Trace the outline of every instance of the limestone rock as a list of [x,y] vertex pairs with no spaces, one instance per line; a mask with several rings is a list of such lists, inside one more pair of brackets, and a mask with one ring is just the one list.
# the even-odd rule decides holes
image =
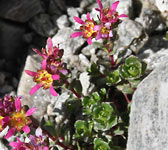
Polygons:
[[168,102],[167,104],[168,99],[168,95],[167,91],[168,87],[168,62],[166,59],[166,62],[162,62],[162,63],[163,64],[158,67],[141,82],[138,87],[133,96],[132,104],[131,107],[130,120],[130,124],[128,132],[128,137],[127,150],[167,150],[168,148],[168,130],[167,126],[168,122]]
[[165,21],[168,27],[168,0],[156,0],[156,5],[161,12],[163,16],[164,18],[165,16]]
[[69,21],[67,15],[63,15],[59,17],[56,22],[57,22],[57,25],[59,28],[60,29],[64,28],[69,26]]
[[48,14],[44,14],[42,13],[40,14],[39,14],[35,16],[30,20],[29,24],[32,29],[37,33],[42,36],[47,37],[51,36],[55,34],[57,30],[56,26],[54,25],[49,15]]
[[12,0],[8,1],[4,0],[1,0],[0,3],[0,17],[14,21],[20,22],[24,23],[22,22],[27,22],[30,18],[41,12],[43,12],[43,10],[40,3],[40,0]]
[[52,40],[54,45],[60,44],[60,48],[63,49],[64,49],[64,53],[63,58],[66,59],[71,59],[70,56],[72,55],[84,44],[85,40],[80,37],[74,38],[70,38],[70,35],[75,32],[74,30],[68,27],[65,28],[61,29],[60,29],[56,35],[54,36]]
[[139,18],[136,18],[136,21],[142,24],[146,31],[149,33],[153,32],[159,25],[161,22],[161,17],[159,11],[154,10],[147,8],[142,8],[141,13]]
[[148,36],[147,35],[143,29],[142,25],[141,25],[138,23],[132,20],[126,19],[128,20],[125,20],[119,25],[118,30],[119,39],[118,44],[119,46],[117,47],[126,47],[132,43],[132,46],[131,48],[136,54],[143,45],[144,47],[144,45],[147,41],[148,40]]
[[22,100],[22,104],[24,105],[28,105],[30,107],[37,107],[37,111],[35,112],[33,116],[37,119],[40,120],[43,115],[46,114],[48,104],[49,104],[56,98],[50,94],[49,90],[44,90],[40,88],[34,95],[30,96],[29,93],[31,89],[36,83],[33,82],[33,78],[25,73],[24,70],[38,71],[36,70],[39,69],[40,69],[41,65],[40,66],[41,61],[41,57],[37,55],[32,55],[34,56],[28,56],[26,61],[24,69],[22,73],[22,74],[18,88],[17,93],[17,95],[22,96],[23,96]]
[[[23,40],[23,35],[25,34],[26,30],[24,25],[13,24],[9,22],[1,20],[0,21],[0,35],[1,33],[0,39],[1,43],[0,44],[0,50],[1,48],[0,55],[1,55],[0,57],[10,59],[16,59],[16,55],[17,56],[25,52],[23,48],[25,45],[24,41]],[[17,52],[17,55],[16,54]]]

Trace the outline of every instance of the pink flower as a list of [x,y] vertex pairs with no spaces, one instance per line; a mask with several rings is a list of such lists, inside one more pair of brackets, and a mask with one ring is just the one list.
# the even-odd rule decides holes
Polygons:
[[100,25],[95,25],[94,30],[98,32],[97,33],[96,40],[102,39],[106,39],[110,37],[113,37],[113,34],[111,28],[111,23],[104,23],[106,24],[101,23]]
[[15,105],[16,111],[12,112],[10,116],[10,119],[8,119],[8,125],[10,129],[9,130],[5,137],[7,139],[13,135],[16,131],[20,131],[22,130],[27,133],[31,132],[30,131],[30,129],[28,125],[31,123],[31,119],[28,117],[31,116],[36,110],[36,108],[35,107],[30,109],[26,112],[25,109],[25,107],[21,107],[21,102],[19,97],[18,96],[15,100]]
[[58,95],[56,91],[54,90],[53,85],[54,80],[58,80],[60,77],[61,76],[54,74],[56,75],[53,75],[47,72],[46,70],[46,66],[44,65],[42,65],[42,70],[38,70],[37,72],[34,72],[27,70],[24,71],[29,75],[32,76],[34,80],[37,84],[33,87],[29,93],[31,95],[33,95],[39,88],[43,87],[45,89],[50,89],[50,93],[54,96],[57,96]]
[[42,64],[42,68],[46,68],[44,69],[51,74],[61,74],[66,75],[68,72],[65,68],[64,64],[61,61],[61,59],[63,55],[64,51],[63,49],[59,49],[59,44],[58,47],[54,46],[53,45],[52,39],[49,37],[47,40],[47,46],[48,52],[46,49],[42,48],[42,53],[36,49],[32,49],[43,58]]
[[108,8],[103,9],[103,4],[102,6],[101,0],[97,0],[97,2],[99,6],[100,7],[95,9],[100,12],[100,16],[101,22],[106,23],[113,23],[117,22],[119,18],[124,17],[128,17],[128,16],[124,14],[118,15],[118,12],[116,10],[119,3],[119,1],[114,2],[111,6],[111,8],[107,7]]
[[[36,130],[36,134],[35,136],[31,135],[29,136],[30,142],[28,143],[21,142],[19,138],[17,136],[17,142],[10,142],[10,144],[8,144],[12,147],[14,147],[14,149],[12,150],[49,150],[48,142],[47,141],[47,137],[43,136],[42,133],[41,129],[39,128],[37,129]],[[37,135],[37,132],[41,132],[39,133]]]
[[96,35],[97,34],[96,31],[93,30],[94,26],[95,26],[95,22],[90,18],[90,14],[88,12],[87,15],[87,19],[84,21],[80,19],[81,18],[75,16],[74,19],[77,23],[81,24],[80,29],[81,31],[80,32],[76,32],[72,34],[71,33],[71,38],[74,38],[79,36],[83,36],[83,38],[87,39],[87,43],[90,45],[92,44],[92,40]]

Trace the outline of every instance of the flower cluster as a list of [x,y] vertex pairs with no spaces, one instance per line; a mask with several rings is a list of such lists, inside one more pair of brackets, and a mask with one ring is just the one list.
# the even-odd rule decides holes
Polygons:
[[113,30],[113,25],[119,21],[119,18],[124,17],[128,17],[128,16],[124,14],[120,14],[120,16],[116,10],[119,3],[119,1],[116,1],[116,2],[112,4],[110,8],[109,7],[103,8],[103,6],[100,0],[97,0],[97,2],[99,6],[100,7],[95,9],[100,12],[99,15],[99,19],[98,21],[94,21],[94,19],[91,19],[89,13],[87,13],[87,19],[84,21],[80,19],[81,18],[75,16],[74,19],[77,23],[81,24],[80,28],[80,32],[76,32],[71,35],[71,38],[74,38],[79,36],[83,36],[83,38],[87,39],[88,44],[91,45],[92,43],[92,39],[95,38],[96,40],[103,39],[107,39],[113,37],[113,33],[112,28]]
[[54,80],[59,80],[62,75],[66,75],[68,72],[66,68],[65,70],[65,65],[66,64],[62,63],[61,59],[63,55],[63,49],[59,49],[59,44],[58,47],[54,46],[53,45],[51,38],[48,38],[47,43],[47,50],[43,48],[42,47],[42,52],[38,51],[37,49],[33,49],[36,53],[42,57],[41,69],[36,72],[31,71],[29,70],[25,70],[25,72],[29,75],[33,77],[34,82],[38,83],[31,89],[31,90],[29,94],[31,95],[35,93],[39,88],[43,87],[43,89],[50,89],[50,93],[54,96],[56,96],[58,95],[56,91],[55,91],[53,86]]
[[9,145],[15,148],[13,149],[16,150],[49,150],[48,141],[47,142],[47,137],[42,134],[42,132],[41,128],[37,128],[35,134],[36,135],[30,135],[29,138],[29,143],[25,143],[21,141],[20,140],[17,136],[17,142],[10,142],[10,144]]
[[31,132],[30,131],[29,125],[31,122],[30,116],[36,111],[36,108],[32,108],[27,111],[26,112],[25,107],[21,107],[21,97],[15,97],[7,95],[2,99],[0,99],[0,131],[1,131],[8,126],[9,128],[8,132],[5,137],[7,139],[13,135],[17,130],[17,132],[22,130],[23,131],[27,133]]

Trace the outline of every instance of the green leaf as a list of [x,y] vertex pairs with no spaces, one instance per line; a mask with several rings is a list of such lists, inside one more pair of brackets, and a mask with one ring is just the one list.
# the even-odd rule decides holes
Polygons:
[[137,79],[135,80],[131,80],[129,81],[131,85],[132,88],[137,88],[137,87],[140,82],[141,81]]
[[168,41],[168,30],[166,33],[166,38]]
[[92,61],[91,67],[88,69],[86,70],[88,71],[90,75],[97,76],[99,75],[99,66],[97,65],[93,62]]
[[97,102],[101,100],[101,98],[98,92],[94,92],[92,95],[93,98],[95,102]]
[[82,93],[82,85],[80,81],[81,80],[76,79],[73,79],[71,83],[70,84],[70,88],[74,89],[77,93]]
[[114,71],[109,73],[107,77],[107,85],[110,86],[114,84],[116,84],[121,81],[121,78],[120,78],[118,70],[116,70]]
[[146,63],[140,61],[139,58],[138,58],[134,56],[131,56],[127,58],[125,62],[125,63],[120,66],[119,67],[119,73],[121,76],[123,78],[127,80],[131,80],[140,78],[141,75],[145,72],[146,68]]
[[111,149],[108,144],[108,143],[99,138],[96,138],[94,141],[94,150],[110,150]]
[[102,97],[106,95],[106,89],[105,88],[101,88],[100,91],[101,98]]
[[127,94],[131,94],[135,91],[134,90],[132,87],[131,88],[129,84],[124,84],[122,85],[118,85],[117,88],[119,91],[122,91],[122,93]]
[[78,120],[76,121],[74,127],[75,125],[75,138],[83,140],[84,139],[90,136],[92,131],[92,123],[89,123],[83,120]]
[[106,102],[102,103],[99,105],[95,105],[93,108],[93,114],[94,130],[97,131],[99,130],[104,131],[109,130],[111,128],[116,125],[117,121],[117,117],[115,111],[115,109],[108,103],[104,103]]
[[124,131],[122,130],[120,130],[119,126],[114,132],[115,135],[123,135],[124,133]]

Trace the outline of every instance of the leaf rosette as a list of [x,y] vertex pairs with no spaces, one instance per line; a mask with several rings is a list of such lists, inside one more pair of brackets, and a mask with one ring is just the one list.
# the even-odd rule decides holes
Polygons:
[[83,140],[84,139],[90,136],[92,131],[92,123],[89,123],[83,120],[77,120],[75,123],[75,130],[76,128],[75,133],[75,138]]
[[94,141],[94,150],[110,150],[110,148],[107,142],[106,142],[99,138],[96,138]]
[[137,79],[141,77],[141,75],[143,75],[146,69],[146,65],[147,66],[145,62],[141,62],[138,58],[134,56],[131,56],[127,58],[124,64],[119,67],[119,72],[122,78],[129,80]]
[[102,130],[100,131],[105,131],[110,129],[111,128],[116,125],[117,121],[117,117],[115,111],[115,109],[108,103],[104,103],[106,102],[102,103],[99,105],[95,105],[93,108],[93,117],[94,127],[95,131]]

